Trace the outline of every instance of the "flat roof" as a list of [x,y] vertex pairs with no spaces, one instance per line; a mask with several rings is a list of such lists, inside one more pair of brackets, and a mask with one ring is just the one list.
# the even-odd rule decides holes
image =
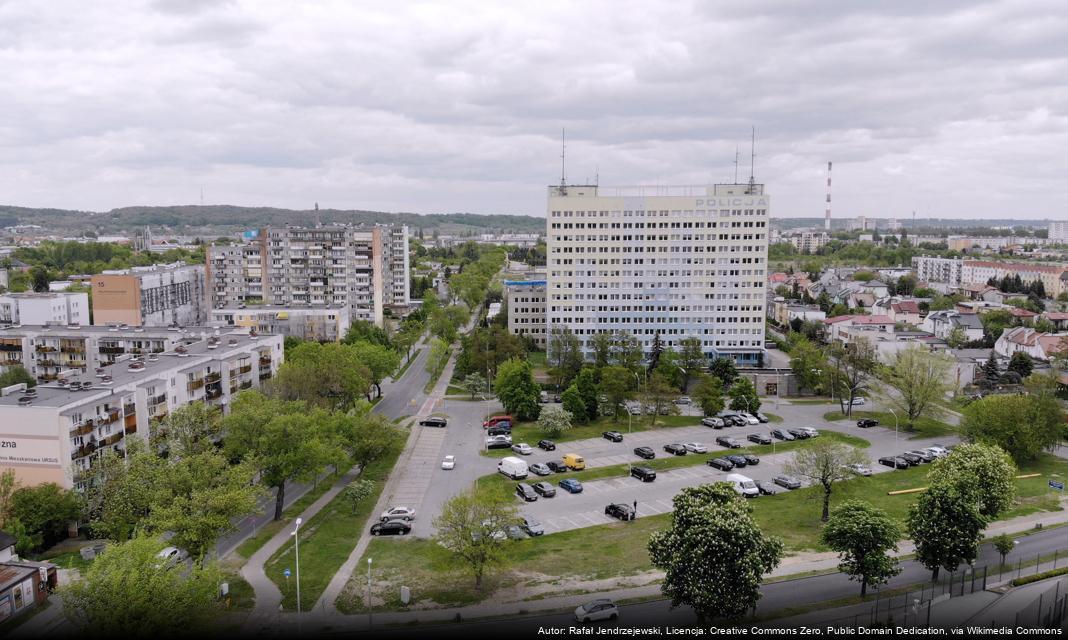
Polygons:
[[[69,405],[82,406],[91,400],[102,400],[116,394],[120,389],[123,394],[131,392],[133,387],[164,379],[163,375],[176,370],[183,372],[211,361],[231,360],[257,346],[269,347],[269,342],[263,339],[274,336],[261,334],[259,338],[254,340],[245,332],[232,331],[220,334],[221,341],[217,348],[209,349],[207,340],[198,334],[185,336],[195,340],[185,344],[188,354],[180,356],[173,350],[158,354],[158,359],[154,361],[144,358],[145,369],[130,371],[128,366],[132,359],[126,359],[101,367],[106,375],[112,375],[112,383],[105,386],[95,374],[95,370],[70,376],[69,381],[92,382],[92,388],[88,391],[72,391],[67,387],[62,387],[56,382],[41,383],[36,386],[37,394],[29,407],[43,407],[62,408]],[[24,397],[20,392],[0,397],[0,406],[19,406],[19,398]],[[237,340],[235,345],[228,344],[231,339]]]
[[121,327],[117,325],[67,325],[63,324],[41,325],[17,324],[2,324],[0,328],[0,338],[6,334],[35,333],[53,333],[66,335],[83,334],[97,335],[102,334],[117,334],[122,337],[135,338],[142,335],[178,335],[183,332],[196,333],[203,332],[210,333],[215,331],[217,327],[201,326],[193,326],[177,329],[166,327],[144,326],[131,326]]
[[261,311],[266,312],[300,312],[333,311],[346,310],[351,307],[342,304],[330,305],[295,305],[286,306],[284,305],[257,305],[248,305],[244,308],[229,306],[211,309],[213,313],[221,312],[232,313],[245,313]]

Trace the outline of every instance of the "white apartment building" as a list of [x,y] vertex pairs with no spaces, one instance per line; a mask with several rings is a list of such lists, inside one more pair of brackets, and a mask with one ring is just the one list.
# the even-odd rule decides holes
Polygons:
[[283,336],[322,342],[335,342],[343,339],[351,325],[350,307],[343,305],[337,305],[319,308],[283,307],[272,305],[251,305],[240,307],[228,307],[211,310],[209,324],[213,326],[253,329],[263,334],[278,334]]
[[1019,276],[1022,282],[1026,284],[1036,281],[1042,281],[1047,297],[1055,297],[1068,290],[1068,267],[1061,265],[1030,263],[1021,263],[999,262],[976,260],[964,260],[961,271],[961,284],[966,285],[978,285],[988,283],[992,277],[999,280],[1006,276],[1012,277]]
[[[14,468],[18,479],[25,487],[52,481],[64,487],[75,486],[77,473],[88,468],[100,453],[108,449],[124,450],[129,438],[149,438],[155,420],[184,405],[203,402],[226,409],[234,395],[245,389],[257,388],[274,375],[284,356],[282,336],[254,336],[244,332],[230,331],[218,335],[181,331],[176,342],[162,352],[130,356],[87,373],[64,372],[58,378],[26,392],[9,387],[0,398],[0,440],[11,444],[0,449],[0,466]],[[11,329],[0,330],[0,339],[5,338]]]
[[921,282],[945,283],[958,288],[962,283],[962,273],[963,263],[962,259],[922,256],[912,257],[912,266],[917,275],[917,279]]
[[1068,221],[1053,221],[1049,223],[1048,230],[1048,238],[1050,242],[1064,243],[1068,244]]
[[77,293],[56,292],[40,293],[27,292],[0,294],[0,324],[27,324],[31,325],[60,324],[89,324],[90,320],[88,294],[83,292]]
[[241,246],[213,246],[208,249],[207,263],[212,307],[216,309],[242,305],[263,304],[295,308],[349,306],[351,320],[367,320],[381,326],[385,308],[408,308],[410,274],[407,225],[361,228],[344,226],[268,228],[260,231],[256,240]]
[[658,333],[664,345],[675,347],[683,338],[698,337],[708,357],[730,356],[742,364],[754,364],[763,358],[769,198],[762,184],[727,184],[710,186],[645,187],[553,186],[548,191],[546,331],[569,328],[589,353],[593,334],[618,331],[633,334],[647,353]]
[[830,241],[830,235],[823,231],[815,231],[807,230],[805,231],[795,232],[781,237],[781,241],[790,243],[796,248],[799,253],[808,254],[814,254]]
[[546,348],[546,280],[505,280],[504,284],[508,315],[508,330],[510,334],[528,337],[541,348]]
[[107,270],[91,277],[93,318],[94,324],[102,325],[123,323],[133,326],[190,326],[203,325],[206,321],[207,301],[206,270],[204,265],[187,265],[181,261],[175,263],[132,268],[123,270]]

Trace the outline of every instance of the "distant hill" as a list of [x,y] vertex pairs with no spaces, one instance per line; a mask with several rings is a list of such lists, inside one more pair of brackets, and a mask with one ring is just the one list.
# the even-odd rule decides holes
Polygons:
[[[896,219],[911,233],[914,229],[924,233],[933,233],[941,230],[959,232],[969,229],[988,229],[992,227],[1013,227],[1018,226],[1036,228],[1047,228],[1048,220],[1030,219],[980,219],[920,218],[914,220],[908,217],[900,217]],[[783,230],[807,227],[822,229],[825,221],[822,217],[785,218],[771,216],[771,226]],[[845,231],[853,220],[852,217],[832,218],[832,231]],[[868,220],[877,222],[880,232],[884,230],[888,218],[869,217]]]
[[435,214],[395,213],[354,210],[323,209],[318,211],[224,205],[186,206],[142,206],[126,207],[100,212],[0,205],[0,227],[22,224],[36,224],[58,233],[65,233],[92,230],[99,234],[130,232],[149,226],[154,229],[186,234],[210,232],[226,233],[272,225],[329,223],[378,223],[407,224],[414,231],[421,227],[427,235],[435,230],[444,234],[513,232],[521,233],[544,232],[546,219],[532,216],[508,215],[483,215],[467,213]]

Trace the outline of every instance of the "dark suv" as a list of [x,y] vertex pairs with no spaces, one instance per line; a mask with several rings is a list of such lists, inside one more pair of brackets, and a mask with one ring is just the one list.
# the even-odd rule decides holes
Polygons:
[[653,482],[656,478],[656,473],[653,469],[646,467],[632,467],[630,475],[643,481],[644,482]]
[[516,485],[515,494],[526,502],[535,502],[538,498],[538,494],[533,487],[525,483],[520,483]]
[[711,458],[705,463],[709,466],[722,471],[729,471],[734,468],[734,464],[729,460],[725,458]]
[[772,437],[763,434],[755,433],[747,436],[747,439],[751,442],[762,445],[767,445],[772,443]]
[[646,446],[642,446],[634,449],[633,451],[635,455],[641,458],[646,459],[655,459],[655,451],[650,447]]
[[506,435],[511,435],[511,427],[509,423],[498,423],[496,426],[490,427],[487,431],[487,436]]
[[447,426],[447,419],[442,417],[434,416],[430,416],[419,422],[420,426],[443,428]]
[[865,418],[867,419],[861,419],[857,421],[857,428],[868,428],[877,426],[880,424],[878,420]]
[[618,443],[623,441],[623,436],[621,433],[614,431],[607,431],[602,433],[602,437],[610,441]]
[[536,445],[541,449],[547,451],[553,451],[557,448],[554,442],[546,439],[541,439]]
[[716,443],[721,446],[728,448],[741,448],[742,444],[734,438],[725,436],[721,436],[716,438]]
[[684,445],[675,443],[664,446],[664,451],[672,454],[678,456],[683,456],[687,454],[687,451]]
[[605,507],[605,515],[624,521],[634,520],[635,516],[634,509],[629,505],[623,504],[610,504]]

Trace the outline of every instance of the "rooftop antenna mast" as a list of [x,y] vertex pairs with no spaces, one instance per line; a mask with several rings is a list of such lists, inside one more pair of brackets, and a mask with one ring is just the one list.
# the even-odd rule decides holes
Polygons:
[[832,162],[828,160],[827,175],[827,187],[826,198],[825,221],[825,231],[829,232],[831,228],[832,184],[831,176],[832,172]]
[[560,188],[561,194],[566,195],[566,129],[562,129],[561,146],[561,177]]
[[738,184],[738,179],[739,157],[739,149],[736,143],[736,150],[734,162],[734,177],[733,184]]
[[749,185],[746,194],[755,194],[755,127],[752,127],[751,132],[751,171],[749,179]]

